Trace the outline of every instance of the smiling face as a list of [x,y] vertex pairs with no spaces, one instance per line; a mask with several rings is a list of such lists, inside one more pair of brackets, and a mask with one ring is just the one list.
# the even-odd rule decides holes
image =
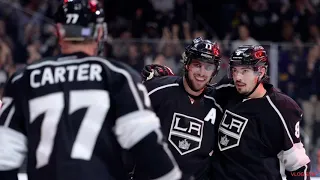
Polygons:
[[188,74],[188,78],[190,83],[190,88],[194,91],[198,91],[202,90],[211,79],[213,74],[217,69],[216,65],[214,64],[207,63],[197,60],[192,60],[190,64],[187,67]]
[[241,94],[247,94],[251,92],[255,87],[258,80],[258,76],[257,72],[254,71],[252,67],[246,66],[236,66],[231,68],[232,77],[236,87],[237,91]]

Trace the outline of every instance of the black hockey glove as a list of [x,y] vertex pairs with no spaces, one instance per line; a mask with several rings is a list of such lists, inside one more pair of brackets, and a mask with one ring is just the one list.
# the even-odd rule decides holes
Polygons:
[[169,76],[174,75],[174,74],[170,68],[169,67],[155,64],[150,64],[152,65],[146,65],[143,69],[141,73],[144,82],[151,79],[155,77],[165,76]]

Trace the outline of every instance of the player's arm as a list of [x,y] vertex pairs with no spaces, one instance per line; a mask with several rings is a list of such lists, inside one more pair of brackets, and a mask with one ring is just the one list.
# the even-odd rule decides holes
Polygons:
[[25,157],[27,150],[27,141],[25,129],[24,120],[22,112],[20,105],[19,93],[18,91],[22,89],[19,87],[20,79],[22,76],[22,74],[17,74],[11,77],[6,85],[3,96],[2,101],[2,106],[0,110],[0,180],[13,180],[17,179],[17,174],[19,169],[22,164]]
[[159,94],[159,90],[163,89],[170,86],[175,86],[175,84],[167,84],[161,83],[158,81],[160,77],[167,76],[174,76],[174,74],[170,68],[169,67],[155,64],[150,64],[152,65],[146,65],[141,72],[142,80],[143,78],[143,83],[145,86],[147,90],[152,103],[152,107],[157,113],[158,108],[163,100],[164,96],[160,95]]
[[133,76],[126,76],[121,88],[114,90],[116,102],[117,116],[119,117],[116,121],[114,129],[118,141],[122,148],[129,150],[134,157],[134,159],[138,159],[137,166],[144,168],[146,173],[148,173],[150,179],[169,179],[171,180],[180,179],[181,173],[171,153],[164,142],[160,128],[159,120],[155,113],[151,109],[151,103],[146,90],[145,86],[141,84],[141,80],[139,76]]
[[154,79],[143,82],[148,92],[148,95],[151,100],[152,107],[155,112],[158,113],[159,109],[160,108],[162,103],[166,100],[166,98],[168,95],[168,91],[166,91],[166,88],[169,88],[174,86],[178,86],[178,84],[176,83],[171,83],[163,82],[163,78],[162,80],[159,78],[154,78]]
[[149,80],[144,82],[144,86],[145,86],[148,93],[149,99],[150,97],[152,107],[155,112],[157,112],[158,108],[159,108],[161,103],[163,99],[160,99],[164,97],[160,96],[156,93],[154,93],[154,89],[155,91],[157,87],[158,87],[156,81],[158,80],[156,79],[151,79],[153,80]]
[[306,153],[306,152],[300,138],[300,126],[299,124],[302,117],[302,113],[298,106],[293,107],[292,103],[287,105],[283,105],[286,109],[282,108],[279,112],[279,115],[281,122],[282,120],[283,128],[282,136],[283,134],[283,140],[282,151],[278,155],[278,157],[283,164],[284,164],[286,176],[287,176],[287,180],[305,180],[310,179],[309,173],[310,171],[310,160]]

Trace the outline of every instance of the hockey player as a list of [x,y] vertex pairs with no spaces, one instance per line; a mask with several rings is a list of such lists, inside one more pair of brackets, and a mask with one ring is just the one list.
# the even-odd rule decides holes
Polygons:
[[218,90],[218,98],[225,111],[224,115],[220,123],[218,133],[218,151],[216,151],[213,171],[217,180],[245,180],[249,179],[256,180],[281,180],[280,167],[279,161],[285,165],[287,180],[310,179],[308,174],[310,161],[300,139],[299,124],[302,117],[302,111],[295,101],[286,95],[275,89],[268,81],[267,70],[269,63],[266,51],[262,46],[241,46],[234,51],[230,58],[229,67],[230,68],[229,75],[232,79],[232,83],[228,85],[224,84],[216,87]]
[[[213,98],[214,90],[206,86],[210,81],[218,72],[221,55],[220,50],[217,44],[201,38],[196,38],[186,49],[183,55],[184,73],[183,77],[173,76],[166,76],[151,80],[144,83],[147,88],[154,109],[157,115],[160,119],[162,130],[167,139],[170,149],[183,173],[187,177],[193,177],[198,180],[208,179],[207,173],[207,169],[210,164],[210,153],[213,149],[214,145],[215,130],[214,127],[216,118],[220,118],[222,114],[222,110]],[[144,169],[142,169],[136,166],[135,171],[135,180],[149,179],[139,172]],[[162,73],[170,75],[173,72],[164,70]],[[147,72],[146,76],[153,76]],[[157,68],[156,65],[151,68]]]
[[10,78],[5,88],[2,108],[0,112],[0,180],[17,180],[17,172],[24,159],[26,154],[28,159],[27,172],[29,180],[127,180],[128,176],[125,171],[120,152],[124,149],[129,150],[138,159],[137,163],[151,179],[163,179],[167,180],[180,179],[181,173],[171,154],[163,142],[159,119],[151,109],[151,105],[145,87],[141,83],[141,77],[129,67],[115,61],[111,61],[95,56],[99,41],[103,38],[104,24],[104,17],[103,12],[96,0],[65,0],[57,13],[58,32],[62,55],[58,57],[50,57],[30,65]]
[[[268,83],[267,70],[269,62],[265,49],[261,46],[241,46],[232,53],[230,60],[230,71],[229,75],[232,79],[232,83],[227,84],[221,83],[216,88],[216,99],[225,111],[222,119],[219,124],[218,137],[218,146],[214,154],[213,168],[212,171],[216,180],[245,180],[249,179],[258,180],[281,180],[280,167],[280,162],[284,164],[286,171],[287,180],[303,180],[310,179],[309,169],[310,161],[300,140],[299,124],[302,117],[302,111],[293,99],[276,90],[272,85]],[[162,75],[160,69],[168,69],[165,67],[158,67],[156,75]]]

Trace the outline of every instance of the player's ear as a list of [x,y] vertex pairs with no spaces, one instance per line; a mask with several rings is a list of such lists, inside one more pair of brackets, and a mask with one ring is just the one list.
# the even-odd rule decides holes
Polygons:
[[190,67],[190,65],[185,65],[185,69],[188,71]]
[[99,42],[103,39],[104,35],[104,31],[102,26],[99,26],[98,29],[98,33],[96,41]]
[[56,26],[56,35],[59,43],[60,45],[63,41],[65,34],[65,29],[64,29],[62,24],[61,23],[57,23]]
[[259,80],[259,81],[263,78],[266,73],[266,68],[264,67],[260,67],[258,70],[258,74],[259,78],[258,76]]

